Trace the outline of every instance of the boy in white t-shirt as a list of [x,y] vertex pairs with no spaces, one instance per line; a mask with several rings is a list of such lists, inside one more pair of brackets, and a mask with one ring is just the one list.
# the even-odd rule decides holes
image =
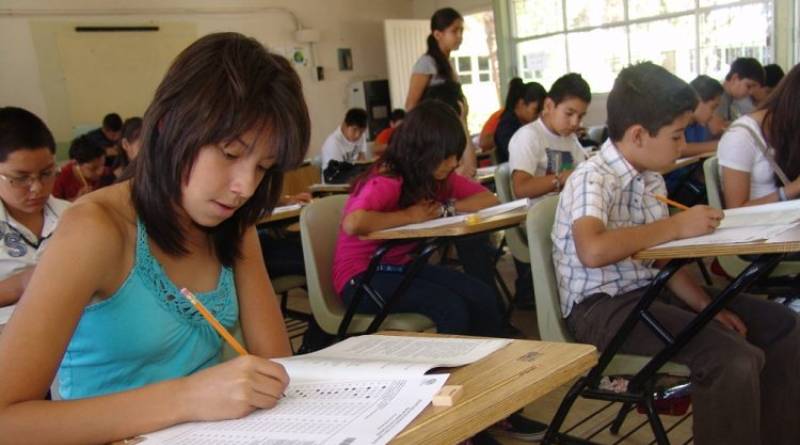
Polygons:
[[35,115],[23,109],[14,107],[0,108],[0,306],[12,305],[20,298],[41,255],[63,211],[69,206],[68,202],[52,197],[51,194],[56,176],[55,147],[53,136],[45,124]]
[[358,108],[352,108],[347,111],[345,118],[341,125],[334,130],[327,138],[322,147],[322,167],[323,171],[326,169],[330,160],[336,160],[342,162],[355,163],[355,161],[365,159],[367,150],[365,133],[368,118],[367,113],[364,109]]
[[554,191],[558,192],[575,166],[586,158],[576,133],[591,101],[591,92],[588,84],[578,73],[569,73],[556,80],[547,96],[542,113],[539,119],[520,128],[509,141],[509,168],[512,173],[512,190],[516,197],[538,197]]

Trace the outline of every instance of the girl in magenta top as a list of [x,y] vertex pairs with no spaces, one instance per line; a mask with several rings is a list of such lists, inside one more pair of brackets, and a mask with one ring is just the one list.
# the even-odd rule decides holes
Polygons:
[[[372,255],[383,242],[359,239],[364,235],[377,230],[425,221],[443,216],[446,211],[471,212],[499,203],[495,195],[478,183],[454,173],[466,142],[462,123],[452,108],[441,101],[424,101],[408,114],[393,136],[385,154],[366,174],[357,179],[344,209],[333,265],[334,288],[348,305],[354,295],[358,280],[366,270]],[[465,273],[448,268],[428,264],[423,267],[401,299],[393,307],[393,312],[415,312],[427,316],[436,324],[438,332],[495,336],[501,332],[501,310],[493,282],[492,256],[487,235],[457,239],[456,245]],[[391,294],[403,278],[403,270],[416,246],[414,242],[393,247],[383,258],[382,265],[371,280],[371,285],[386,298]],[[370,299],[364,297],[357,308],[358,312],[375,313],[380,308]]]

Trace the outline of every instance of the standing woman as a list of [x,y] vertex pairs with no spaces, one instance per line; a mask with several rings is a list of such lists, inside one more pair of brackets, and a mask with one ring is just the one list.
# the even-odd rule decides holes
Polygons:
[[458,49],[462,42],[464,25],[463,17],[455,10],[451,8],[444,8],[436,11],[431,18],[430,33],[427,39],[427,51],[417,61],[412,69],[412,75],[405,105],[406,112],[414,108],[421,99],[427,87],[443,84],[448,81],[457,83],[457,79],[449,60],[450,52]]

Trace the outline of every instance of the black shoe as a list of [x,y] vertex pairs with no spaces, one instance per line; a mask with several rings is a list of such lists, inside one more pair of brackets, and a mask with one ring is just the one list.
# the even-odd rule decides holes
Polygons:
[[471,445],[501,445],[501,443],[495,439],[492,435],[487,432],[489,431],[482,431],[471,438],[467,443]]
[[548,427],[548,425],[542,423],[525,417],[518,412],[499,422],[488,429],[493,435],[512,437],[518,440],[529,442],[538,442],[543,439]]

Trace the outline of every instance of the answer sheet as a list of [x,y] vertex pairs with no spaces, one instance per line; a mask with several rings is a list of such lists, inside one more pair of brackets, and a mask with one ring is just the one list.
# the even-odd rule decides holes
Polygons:
[[305,383],[290,383],[285,396],[274,409],[257,411],[242,419],[214,422],[184,424],[144,436],[146,445],[381,445],[387,443],[412,421],[426,406],[447,380],[448,374],[433,375],[403,379],[379,379],[352,381]]

